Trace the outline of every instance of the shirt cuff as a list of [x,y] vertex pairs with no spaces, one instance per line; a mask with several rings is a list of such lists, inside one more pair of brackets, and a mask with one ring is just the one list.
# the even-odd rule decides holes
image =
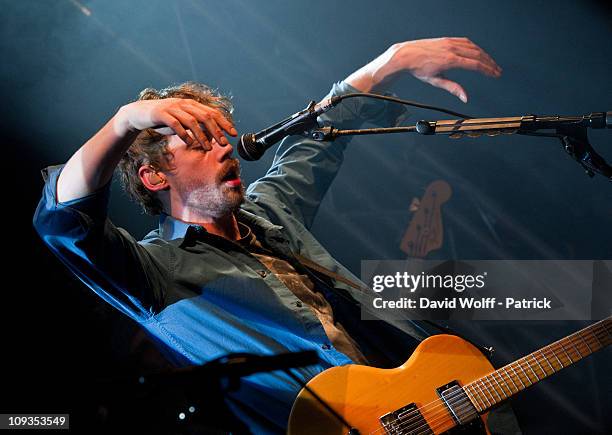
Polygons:
[[[405,106],[394,102],[364,97],[355,97],[344,100],[337,106],[322,115],[318,118],[319,122],[324,125],[340,129],[355,129],[367,122],[378,126],[387,127],[398,126],[408,115]],[[353,93],[362,92],[345,82],[341,81],[334,84],[331,91],[325,98]],[[390,93],[383,94],[389,96],[395,96]]]
[[102,221],[106,218],[110,195],[110,182],[96,191],[86,196],[61,203],[57,199],[57,182],[65,164],[45,167],[41,172],[45,185],[43,191],[43,197],[41,202],[44,202],[47,210],[60,209],[68,208],[79,212],[86,215],[94,221]]

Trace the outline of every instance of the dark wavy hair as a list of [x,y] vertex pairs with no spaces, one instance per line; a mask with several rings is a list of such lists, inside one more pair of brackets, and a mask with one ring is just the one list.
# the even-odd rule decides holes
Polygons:
[[[118,173],[121,184],[126,193],[136,202],[140,205],[147,214],[156,215],[163,212],[163,206],[156,193],[149,190],[143,184],[138,175],[139,168],[144,165],[149,165],[158,170],[169,170],[169,152],[167,148],[167,136],[163,136],[152,129],[145,129],[137,137],[123,157],[118,165]],[[194,82],[188,82],[158,90],[151,88],[144,89],[139,95],[137,100],[150,100],[170,98],[183,98],[195,100],[202,104],[219,109],[228,120],[232,121],[232,115],[233,107],[229,98],[218,93],[206,85]]]

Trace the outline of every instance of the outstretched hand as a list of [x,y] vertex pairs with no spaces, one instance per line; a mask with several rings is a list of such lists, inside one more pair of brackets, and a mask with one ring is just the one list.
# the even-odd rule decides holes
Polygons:
[[492,77],[499,77],[502,70],[492,58],[481,48],[467,38],[459,37],[446,37],[402,42],[393,45],[385,52],[368,64],[352,74],[345,80],[354,87],[365,92],[372,90],[402,71],[408,72],[418,79],[433,86],[444,89],[467,103],[467,93],[461,85],[445,77],[443,72],[455,68],[473,70]]

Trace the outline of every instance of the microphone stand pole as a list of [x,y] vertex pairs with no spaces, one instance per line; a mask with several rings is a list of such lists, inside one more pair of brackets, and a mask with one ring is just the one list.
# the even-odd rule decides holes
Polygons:
[[[555,137],[561,140],[565,151],[582,166],[586,173],[592,178],[596,172],[612,181],[612,167],[595,150],[589,142],[586,128],[612,128],[612,111],[606,112],[596,112],[582,116],[543,116],[531,115],[516,117],[460,119],[450,120],[428,121],[422,120],[411,126],[344,130],[340,130],[330,126],[319,128],[311,131],[310,135],[313,140],[320,141],[334,141],[337,137],[348,136],[369,135],[399,133],[418,133],[422,135],[447,134],[450,138],[489,136],[495,136],[501,134],[516,134],[545,137]],[[554,132],[545,133],[538,130],[554,130]]]

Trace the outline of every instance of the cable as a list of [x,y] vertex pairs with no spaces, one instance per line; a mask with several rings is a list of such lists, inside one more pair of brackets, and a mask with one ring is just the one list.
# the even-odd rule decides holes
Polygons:
[[349,93],[336,97],[338,102],[344,99],[351,98],[360,97],[364,97],[383,100],[389,101],[401,104],[440,112],[459,117],[465,119],[471,119],[474,117],[467,115],[463,114],[450,110],[413,101],[400,99],[400,98],[377,94],[369,93]]

